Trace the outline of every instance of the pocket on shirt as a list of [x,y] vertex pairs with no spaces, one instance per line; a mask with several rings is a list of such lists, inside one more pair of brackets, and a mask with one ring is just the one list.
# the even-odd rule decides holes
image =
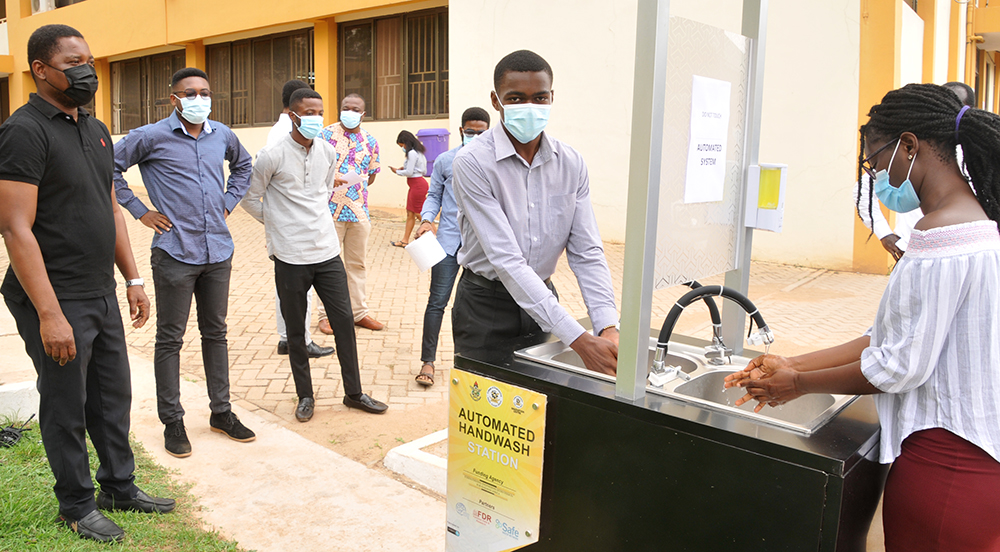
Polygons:
[[553,222],[554,229],[569,229],[575,216],[576,200],[576,193],[547,196],[548,209],[545,217]]

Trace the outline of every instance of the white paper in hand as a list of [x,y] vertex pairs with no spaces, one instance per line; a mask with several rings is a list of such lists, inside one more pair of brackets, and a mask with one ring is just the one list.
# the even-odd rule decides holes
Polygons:
[[444,250],[437,240],[433,232],[427,231],[420,237],[409,244],[404,248],[417,265],[420,272],[423,272],[431,268],[445,258],[446,254]]

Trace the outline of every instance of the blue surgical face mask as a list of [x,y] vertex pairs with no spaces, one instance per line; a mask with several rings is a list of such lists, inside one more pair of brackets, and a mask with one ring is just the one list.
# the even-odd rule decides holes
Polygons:
[[296,127],[301,135],[307,140],[311,140],[318,136],[323,128],[323,116],[318,115],[310,116],[301,116],[292,112],[299,120],[299,123]]
[[[888,170],[882,170],[876,173],[873,190],[880,202],[893,212],[902,213],[912,211],[920,206],[920,201],[909,178],[916,156],[914,155],[905,181],[897,188],[890,185]],[[890,160],[889,167],[891,166],[899,146],[898,142]]]
[[211,97],[206,98],[199,95],[194,98],[190,98],[174,95],[180,100],[182,109],[179,113],[184,119],[193,124],[199,124],[204,123],[211,111]]
[[[522,144],[527,144],[539,136],[544,130],[548,122],[551,105],[526,103],[519,104],[502,105],[503,113],[502,122],[505,128]],[[498,99],[501,97],[494,91]]]
[[466,146],[473,141],[476,137],[475,135],[471,136],[463,135],[463,146]]
[[348,110],[343,110],[340,114],[340,121],[346,129],[352,129],[357,128],[361,124],[362,118],[362,113],[360,113]]

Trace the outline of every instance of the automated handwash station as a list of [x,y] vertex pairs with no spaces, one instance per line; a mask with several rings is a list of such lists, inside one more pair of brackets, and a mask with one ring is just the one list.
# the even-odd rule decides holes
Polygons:
[[[741,350],[749,316],[751,343],[760,352],[776,338],[747,294],[753,228],[781,231],[786,167],[758,163],[767,0],[744,0],[742,35],[671,16],[667,0],[639,0],[620,350],[617,379],[585,370],[577,354],[557,340],[519,350],[512,362],[499,364],[457,356],[450,380],[447,551],[495,552],[520,549],[542,551],[863,551],[886,471],[872,459],[880,436],[871,398],[813,394],[755,415],[751,405],[733,406],[741,391],[723,389],[722,379],[757,354]],[[685,306],[706,300],[714,322],[712,336],[674,336],[673,326]],[[691,287],[664,322],[651,320],[653,290],[685,284]],[[725,274],[725,286],[700,286],[695,280]]]

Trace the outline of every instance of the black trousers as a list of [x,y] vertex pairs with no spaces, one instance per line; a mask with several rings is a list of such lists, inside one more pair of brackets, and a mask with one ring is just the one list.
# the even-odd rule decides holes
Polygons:
[[[455,302],[452,311],[452,323],[455,352],[466,357],[492,363],[508,364],[512,358],[514,350],[548,341],[550,334],[542,331],[537,322],[518,305],[499,281],[489,281],[464,268],[457,287]],[[547,280],[549,288],[558,299],[554,285]]]
[[154,370],[156,383],[158,416],[164,425],[182,420],[185,413],[180,401],[180,354],[190,313],[192,297],[196,300],[198,325],[201,336],[202,352],[210,409],[213,414],[222,414],[231,411],[226,319],[228,310],[232,258],[217,263],[194,265],[178,261],[161,249],[153,248],[151,254],[151,266],[156,296],[156,338],[154,354]]
[[56,481],[54,491],[59,503],[60,513],[74,519],[80,519],[96,509],[85,436],[88,432],[100,462],[96,478],[102,489],[118,498],[133,498],[138,490],[134,484],[134,458],[129,442],[131,394],[130,370],[122,320],[116,295],[112,293],[101,298],[59,301],[62,311],[73,329],[76,349],[76,358],[63,367],[46,355],[39,331],[40,324],[37,312],[29,300],[5,300],[38,375],[37,386],[40,395],[39,422],[43,444]]
[[340,364],[345,395],[357,395],[362,393],[359,371],[358,353],[354,325],[354,316],[351,306],[345,269],[342,259],[338,256],[321,263],[306,265],[292,265],[275,258],[275,281],[282,314],[285,320],[290,363],[298,398],[313,398],[309,359],[305,339],[305,316],[308,295],[310,287],[314,288],[324,307],[335,338],[336,354]]

